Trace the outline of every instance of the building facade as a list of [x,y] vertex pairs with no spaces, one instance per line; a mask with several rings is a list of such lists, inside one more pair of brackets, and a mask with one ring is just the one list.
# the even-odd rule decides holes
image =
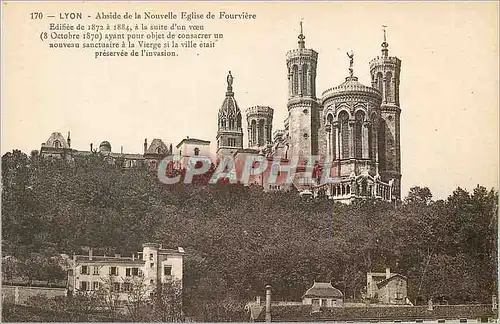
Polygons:
[[400,274],[390,272],[390,268],[386,268],[386,271],[381,273],[373,272],[367,273],[367,299],[384,304],[391,304],[402,305],[407,304],[407,278]]
[[102,141],[96,149],[92,142],[88,151],[75,149],[71,147],[70,131],[66,140],[60,132],[53,132],[47,141],[41,144],[40,153],[40,157],[51,159],[63,159],[70,162],[79,157],[85,157],[93,155],[98,155],[102,157],[109,163],[115,165],[119,165],[125,168],[140,166],[148,166],[153,170],[157,169],[162,159],[173,154],[172,144],[166,145],[163,140],[156,138],[148,145],[148,140],[144,139],[144,145],[143,154],[133,153],[123,153],[123,146],[119,152],[112,151],[111,143],[107,141]]
[[[348,203],[358,198],[376,198],[388,201],[401,200],[400,123],[400,113],[399,92],[401,61],[397,57],[389,56],[385,32],[381,55],[371,60],[369,66],[371,78],[371,86],[362,85],[354,73],[354,52],[347,53],[349,60],[348,73],[343,83],[325,90],[318,98],[316,94],[316,82],[318,54],[315,50],[306,47],[302,24],[298,40],[298,47],[289,51],[286,55],[288,90],[287,108],[288,116],[284,122],[284,128],[275,131],[271,140],[273,109],[267,106],[252,106],[246,110],[248,141],[248,149],[243,150],[240,144],[240,137],[226,154],[247,156],[252,148],[255,153],[266,157],[269,162],[278,160],[282,165],[297,160],[296,178],[300,178],[305,172],[306,165],[311,166],[310,156],[314,156],[323,178],[313,179],[308,183],[292,183],[298,190],[316,196],[322,193],[335,200]],[[219,130],[217,139],[222,137],[221,125],[226,125],[221,116],[228,116],[229,107],[234,108],[232,116],[240,116],[232,90],[232,75],[228,75],[228,91],[219,115]],[[266,183],[265,174],[260,180],[266,190],[290,188],[284,183]],[[239,124],[233,124],[232,135],[241,134]],[[280,168],[271,164],[270,168]]]
[[[301,23],[297,47],[288,51],[285,60],[287,70],[288,96],[286,103],[287,115],[282,128],[273,131],[274,109],[266,105],[256,104],[245,109],[248,145],[244,147],[242,113],[235,97],[233,76],[230,70],[226,78],[227,88],[217,117],[216,152],[215,165],[224,157],[231,157],[237,166],[242,166],[249,155],[258,155],[267,159],[268,170],[248,182],[261,185],[266,190],[287,190],[294,186],[302,193],[314,196],[325,195],[334,200],[349,203],[356,199],[373,198],[389,201],[401,200],[400,99],[399,95],[401,60],[394,56],[390,56],[385,31],[380,55],[368,62],[371,79],[370,86],[363,85],[354,74],[354,52],[348,53],[349,67],[342,83],[327,89],[317,96],[316,81],[319,54],[313,49],[307,48]],[[59,133],[53,133],[41,147],[41,156],[53,158],[63,158],[70,161],[77,156],[100,154],[111,163],[130,167],[147,164],[152,169],[157,169],[162,159],[173,154],[172,144],[167,146],[161,139],[154,139],[149,146],[146,138],[143,154],[114,153],[109,142],[103,141],[96,150],[90,145],[90,152],[71,149],[70,133],[66,139]],[[185,168],[190,156],[210,157],[210,141],[186,138],[176,146],[176,152],[180,159],[179,168]],[[286,175],[289,166],[296,164],[293,184]],[[308,174],[313,162],[317,174],[311,178]]]
[[118,301],[127,301],[128,295],[133,289],[145,289],[145,297],[151,297],[157,285],[173,280],[179,282],[182,288],[184,250],[180,247],[176,249],[165,249],[155,243],[144,243],[142,251],[129,257],[124,257],[120,255],[108,256],[94,256],[91,248],[88,255],[74,255],[68,271],[68,295],[81,293],[96,292],[105,288],[115,293]]

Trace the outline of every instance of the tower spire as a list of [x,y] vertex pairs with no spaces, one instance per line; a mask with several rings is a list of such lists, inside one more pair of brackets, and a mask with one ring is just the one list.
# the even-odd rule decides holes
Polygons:
[[301,19],[300,24],[300,33],[298,37],[299,41],[298,42],[299,48],[305,48],[305,40],[304,42],[305,36],[303,34],[303,23]]
[[382,55],[383,57],[387,57],[388,55],[388,48],[389,44],[387,43],[386,36],[386,25],[382,25],[383,29],[383,43],[381,44],[382,48]]

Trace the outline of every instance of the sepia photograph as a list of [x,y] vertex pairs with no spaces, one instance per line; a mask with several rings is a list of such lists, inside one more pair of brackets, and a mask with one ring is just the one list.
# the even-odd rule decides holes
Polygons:
[[1,322],[296,322],[391,323],[499,323],[498,306],[500,294],[498,193],[499,29],[497,1],[321,1],[1,1],[1,271]]

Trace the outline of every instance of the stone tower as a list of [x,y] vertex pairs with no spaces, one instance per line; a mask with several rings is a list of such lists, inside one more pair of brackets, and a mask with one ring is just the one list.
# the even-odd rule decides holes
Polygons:
[[377,57],[370,61],[370,71],[372,83],[372,87],[376,88],[382,95],[378,133],[378,168],[382,181],[387,182],[393,180],[393,196],[397,199],[401,199],[401,166],[400,143],[400,117],[399,86],[400,80],[401,60],[396,57],[388,55],[388,44],[386,40],[386,33],[384,28],[384,40],[382,44],[382,55]]
[[250,107],[246,110],[246,117],[248,125],[248,135],[249,147],[261,147],[272,143],[272,131],[273,109],[267,106],[256,106]]
[[234,97],[232,83],[233,85],[233,77],[229,71],[227,78],[227,89],[225,98],[219,111],[218,118],[217,147],[217,157],[219,158],[225,155],[232,155],[239,149],[243,149],[243,140],[242,121],[241,112]]
[[318,53],[312,49],[305,48],[305,42],[301,23],[301,31],[298,37],[298,48],[288,51],[286,58],[286,62],[288,70],[289,94],[287,106],[289,115],[288,120],[289,126],[290,150],[289,155],[293,157],[297,156],[302,162],[305,157],[318,154],[318,134],[319,106],[316,99],[316,74]]

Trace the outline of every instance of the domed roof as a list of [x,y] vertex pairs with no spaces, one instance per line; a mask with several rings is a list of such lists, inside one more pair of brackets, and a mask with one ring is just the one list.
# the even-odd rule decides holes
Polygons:
[[308,297],[323,297],[327,298],[329,297],[342,298],[343,296],[342,292],[339,290],[333,287],[331,283],[329,283],[315,282],[311,288],[309,288],[303,296],[303,298]]
[[380,97],[380,93],[377,89],[370,87],[364,85],[359,82],[357,77],[349,76],[343,83],[335,87],[333,87],[323,92],[323,99],[329,97],[346,94],[358,93],[362,93],[374,96]]
[[233,77],[230,71],[227,77],[227,88],[226,95],[219,111],[218,118],[219,116],[219,128],[226,129],[239,129],[241,126],[241,112],[235,99],[232,86],[233,82]]
[[227,117],[236,116],[241,113],[237,103],[234,97],[232,96],[226,96],[223,102],[219,111],[219,116],[223,116]]
[[100,143],[99,147],[99,151],[109,151],[110,153],[111,149],[111,145],[108,141],[104,141]]

